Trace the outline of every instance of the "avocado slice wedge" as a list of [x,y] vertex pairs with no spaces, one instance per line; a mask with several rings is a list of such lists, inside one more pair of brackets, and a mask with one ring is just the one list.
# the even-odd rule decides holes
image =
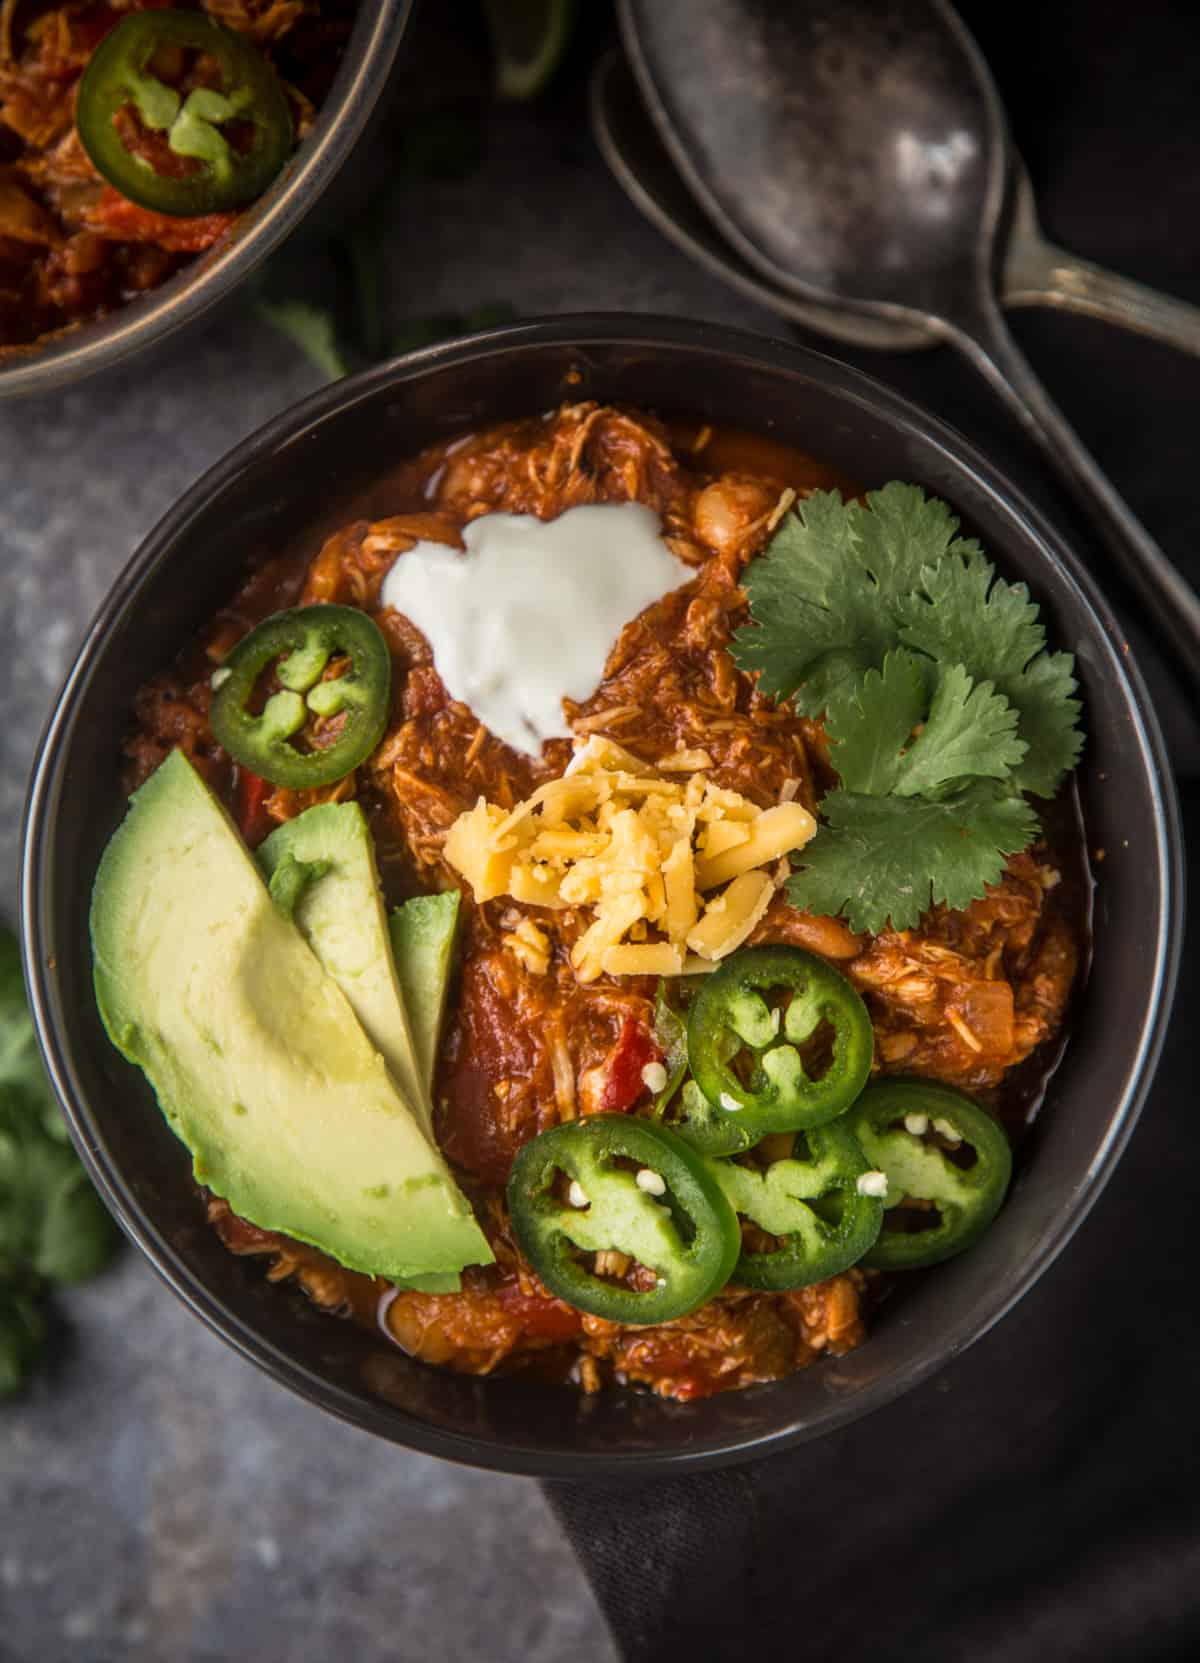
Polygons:
[[294,922],[328,974],[338,983],[369,1039],[378,1049],[416,1114],[428,1140],[433,1143],[432,1104],[417,1055],[393,957],[370,831],[357,802],[319,804],[275,829],[258,848],[255,856],[278,899],[279,880],[291,873],[311,873],[311,881],[286,884],[288,907]]
[[443,1016],[451,974],[461,898],[457,889],[441,893],[417,896],[392,911],[389,920],[391,944],[403,1000],[409,1016],[417,1060],[424,1086],[431,1100]]
[[97,1003],[112,1043],[147,1074],[168,1123],[191,1152],[195,1176],[251,1222],[317,1246],[349,1268],[392,1279],[444,1277],[467,1265],[492,1262],[492,1251],[442,1157],[429,1142],[404,1088],[360,1025],[346,996],[269,891],[228,815],[181,752],[173,752],[139,791],[104,853],[94,886],[90,919]]

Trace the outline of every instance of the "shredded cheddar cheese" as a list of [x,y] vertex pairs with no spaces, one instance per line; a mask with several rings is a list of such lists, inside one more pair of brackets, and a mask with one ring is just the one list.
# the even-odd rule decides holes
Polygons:
[[[590,916],[570,958],[580,982],[601,976],[692,974],[711,967],[745,941],[765,912],[778,883],[782,856],[805,845],[817,830],[814,818],[799,802],[785,801],[765,810],[738,793],[715,785],[704,770],[712,761],[705,752],[678,752],[653,768],[611,741],[593,735],[578,749],[564,775],[543,785],[509,812],[481,798],[452,824],[445,843],[446,860],[466,878],[479,902],[503,895],[553,911],[575,908]],[[532,972],[546,972],[551,945],[543,930],[527,920],[503,940]]]
[[502,937],[502,942],[533,974],[546,974],[549,967],[551,944],[545,933],[530,918],[522,918],[513,931]]

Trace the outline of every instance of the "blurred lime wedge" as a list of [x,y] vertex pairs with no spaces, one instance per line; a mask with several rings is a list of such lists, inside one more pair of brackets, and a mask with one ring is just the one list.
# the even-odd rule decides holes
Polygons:
[[575,19],[576,0],[484,0],[484,8],[495,54],[495,83],[498,96],[510,100],[526,100],[532,98],[547,84],[564,55]]

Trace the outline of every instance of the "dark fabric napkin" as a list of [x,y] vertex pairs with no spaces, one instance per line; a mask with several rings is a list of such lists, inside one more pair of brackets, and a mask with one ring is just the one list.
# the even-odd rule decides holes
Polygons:
[[[924,1659],[931,1663],[1128,1663],[1200,1658],[1200,1478],[1195,1429],[1200,1361],[1200,1158],[1193,1020],[1200,984],[1195,960],[1186,955],[1174,1022],[1148,1107],[1111,1184],[1061,1260],[997,1328],[931,1382],[866,1420],[791,1453],[726,1472],[633,1486],[546,1485],[627,1659],[772,1657]],[[960,7],[996,73],[1049,235],[1064,247],[1200,303],[1200,12],[1189,3],[976,3]],[[1194,583],[1200,579],[1200,361],[1074,317],[1029,312],[1011,318],[1021,343],[1120,491]],[[1078,518],[1010,420],[949,353],[860,354],[805,336],[913,396],[979,442],[1085,548]],[[1096,573],[1123,614],[1172,748],[1195,871],[1200,840],[1200,734],[1191,708],[1118,588]]]

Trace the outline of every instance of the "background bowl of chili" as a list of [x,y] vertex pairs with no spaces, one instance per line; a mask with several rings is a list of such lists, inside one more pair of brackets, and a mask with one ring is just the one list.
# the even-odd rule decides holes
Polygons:
[[[394,1442],[485,1467],[548,1476],[632,1476],[746,1460],[840,1427],[915,1386],[989,1329],[1055,1260],[1111,1175],[1142,1104],[1166,1026],[1178,957],[1181,853],[1176,807],[1157,723],[1113,617],[1078,556],[978,452],[937,420],[856,371],[810,351],[677,319],[562,318],[507,327],[407,356],[319,392],[242,444],[195,485],[144,541],[98,615],[58,701],[37,760],[24,832],[23,907],[29,986],[44,1053],[82,1154],[114,1213],[174,1291],[235,1348],[314,1403]],[[224,1250],[197,1207],[185,1152],[105,1039],[92,998],[86,926],[90,886],[103,846],[123,813],[119,749],[137,688],[171,659],[230,595],[256,554],[312,546],[335,525],[382,510],[389,467],[432,441],[571,400],[595,398],[742,428],[813,450],[865,486],[901,477],[949,500],[1007,577],[1028,580],[1057,645],[1077,654],[1089,739],[1078,782],[1089,848],[1108,850],[1095,900],[1093,964],[1043,1110],[1021,1144],[1012,1194],[998,1220],[972,1252],[910,1281],[880,1307],[865,1345],[779,1382],[683,1404],[620,1388],[592,1397],[515,1378],[469,1378],[421,1365],[365,1330],[331,1321]]]
[[331,89],[321,105],[313,127],[265,191],[240,212],[233,228],[209,250],[191,260],[163,285],[102,317],[0,356],[0,397],[44,393],[80,380],[121,361],[182,328],[231,294],[299,225],[327,189],[360,140],[384,90],[413,6],[413,0],[375,0],[361,5]]

